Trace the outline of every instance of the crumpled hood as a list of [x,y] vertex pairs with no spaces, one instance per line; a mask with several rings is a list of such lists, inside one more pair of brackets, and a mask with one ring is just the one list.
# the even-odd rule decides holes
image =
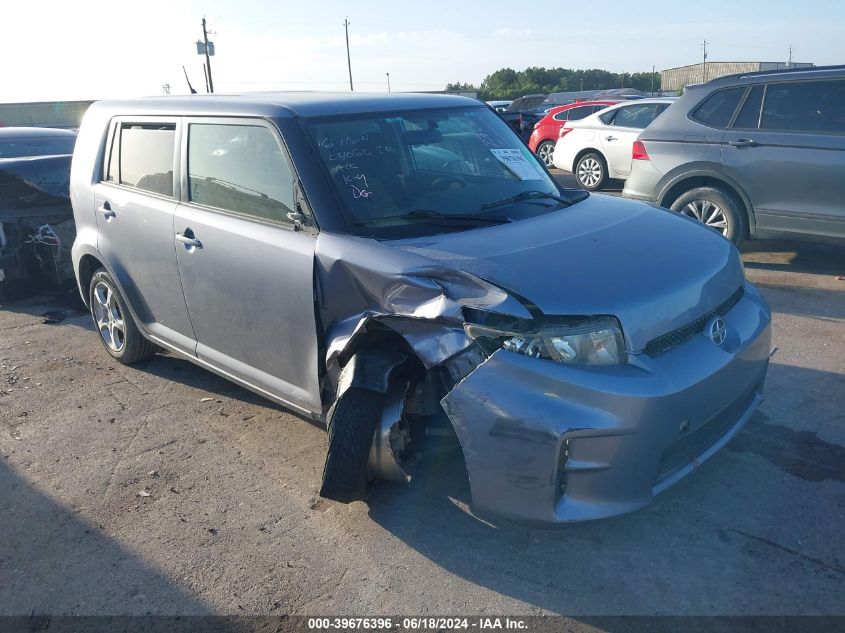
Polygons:
[[729,242],[696,222],[643,203],[601,195],[591,195],[588,199],[560,211],[509,224],[461,232],[390,242],[393,246],[470,273],[527,299],[546,315],[614,315],[620,320],[630,351],[639,351],[652,339],[687,324],[725,302],[745,281],[739,253]]

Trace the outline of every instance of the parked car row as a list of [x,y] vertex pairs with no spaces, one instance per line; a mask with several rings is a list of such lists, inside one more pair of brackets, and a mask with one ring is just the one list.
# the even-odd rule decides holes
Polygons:
[[[773,231],[845,238],[845,66],[758,72],[719,78],[704,84],[688,87],[681,98],[646,99],[613,105],[577,121],[567,121],[560,129],[552,157],[553,166],[573,173],[582,188],[597,192],[612,179],[625,179],[623,195],[657,204],[706,224],[735,243]],[[548,145],[536,144],[532,148],[548,164]]]
[[535,124],[528,141],[529,148],[539,156],[547,167],[553,167],[553,153],[562,128],[567,122],[578,121],[606,107],[617,103],[617,101],[584,101],[553,107]]

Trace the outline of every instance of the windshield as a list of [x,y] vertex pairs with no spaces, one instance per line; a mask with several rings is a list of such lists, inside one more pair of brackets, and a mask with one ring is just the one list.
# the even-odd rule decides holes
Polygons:
[[487,107],[410,111],[403,114],[388,113],[307,121],[306,126],[346,213],[351,230],[356,234],[387,238],[398,238],[461,230],[522,219],[561,208],[581,198],[563,199],[559,190],[538,161],[507,124]]

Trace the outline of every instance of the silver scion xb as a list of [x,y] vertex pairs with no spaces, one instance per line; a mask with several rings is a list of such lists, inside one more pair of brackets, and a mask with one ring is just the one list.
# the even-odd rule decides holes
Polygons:
[[469,98],[427,95],[261,94],[100,102],[90,108],[80,129],[72,166],[71,193],[78,233],[72,254],[79,287],[107,352],[127,365],[166,349],[329,427],[321,495],[346,502],[364,498],[374,479],[410,482],[431,438],[446,436],[462,450],[476,510],[547,525],[612,516],[640,508],[728,442],[760,404],[769,357],[770,311],[756,289],[747,282],[735,247],[698,223],[640,203],[560,189],[516,134],[489,107]]

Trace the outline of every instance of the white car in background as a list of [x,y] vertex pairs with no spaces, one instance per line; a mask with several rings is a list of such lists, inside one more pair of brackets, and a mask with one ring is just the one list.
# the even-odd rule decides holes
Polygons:
[[620,102],[582,119],[569,122],[562,127],[553,154],[554,166],[574,174],[580,186],[590,191],[601,190],[610,179],[625,179],[631,172],[633,144],[642,130],[674,102],[677,98],[652,98]]

